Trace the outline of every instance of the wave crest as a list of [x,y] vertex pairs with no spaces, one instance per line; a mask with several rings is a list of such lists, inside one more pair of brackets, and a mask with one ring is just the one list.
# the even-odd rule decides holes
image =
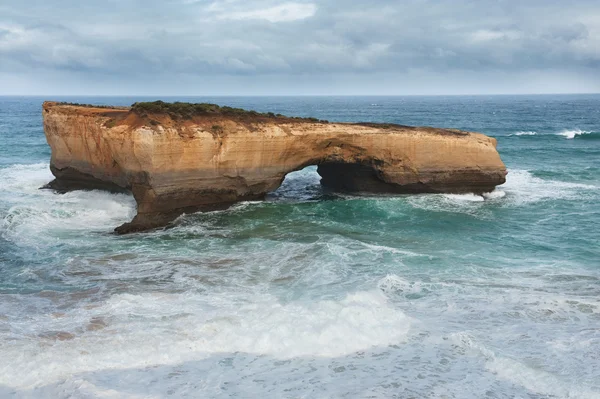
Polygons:
[[538,133],[537,131],[518,131],[514,133],[508,134],[508,137],[518,136],[524,138],[536,136],[561,136],[567,139],[583,138],[587,139],[600,138],[600,132],[591,130],[584,130],[576,128],[577,129],[565,129],[561,131],[557,132]]
[[568,139],[573,139],[579,136],[587,135],[591,135],[595,132],[590,131],[586,131],[579,129],[575,129],[571,130],[565,130],[557,134],[563,136]]

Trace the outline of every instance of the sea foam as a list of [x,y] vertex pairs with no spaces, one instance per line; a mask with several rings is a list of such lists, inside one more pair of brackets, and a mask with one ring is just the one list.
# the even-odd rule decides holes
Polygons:
[[505,184],[499,187],[500,190],[506,193],[506,200],[510,203],[518,205],[546,200],[556,199],[575,200],[583,198],[587,194],[595,191],[600,188],[594,185],[553,180],[542,179],[533,175],[530,171],[524,170],[509,170]]
[[[21,389],[77,378],[77,374],[101,371],[107,368],[141,368],[195,361],[219,354],[245,353],[282,360],[300,357],[341,357],[374,347],[404,343],[410,331],[411,318],[392,306],[381,291],[356,291],[338,300],[325,300],[309,303],[297,302],[283,303],[269,295],[257,295],[246,298],[227,296],[216,297],[199,294],[117,294],[100,303],[89,306],[83,303],[69,311],[48,315],[42,314],[32,315],[32,328],[25,331],[14,330],[14,334],[24,336],[7,346],[0,346],[0,355],[12,362],[0,364],[0,385]],[[25,372],[34,369],[36,373]]]
[[558,135],[563,136],[568,139],[573,139],[579,136],[592,134],[594,132],[590,131],[586,131],[579,129],[573,129],[569,130],[565,130],[559,133],[557,133]]
[[535,131],[519,131],[513,134],[516,136],[532,136],[537,135],[537,132]]
[[55,245],[63,234],[77,234],[93,231],[110,231],[117,225],[131,219],[135,213],[135,202],[131,196],[123,194],[113,194],[101,191],[76,191],[60,195],[50,190],[40,190],[40,187],[49,182],[53,177],[49,170],[48,164],[34,164],[32,165],[15,165],[0,169],[0,184],[3,188],[0,197],[3,203],[11,205],[8,209],[0,210],[0,234],[6,239],[20,246],[30,246],[38,248]]
[[565,129],[561,131],[557,132],[543,132],[539,133],[536,131],[520,131],[513,133],[507,135],[510,136],[525,137],[538,136],[549,136],[547,135],[556,136],[561,136],[567,139],[584,138],[590,138],[594,137],[597,133],[593,131],[589,130],[584,130],[575,128],[573,129]]

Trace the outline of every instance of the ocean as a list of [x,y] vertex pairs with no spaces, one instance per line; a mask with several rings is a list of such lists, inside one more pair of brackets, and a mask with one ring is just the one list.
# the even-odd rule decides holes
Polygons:
[[[165,397],[220,398],[600,398],[600,95],[544,95],[532,96],[350,97],[0,97],[0,397],[56,398],[160,398]],[[244,202],[224,211],[183,215],[171,229],[121,236],[112,234],[113,228],[133,218],[135,204],[131,196],[89,190],[59,195],[39,188],[53,179],[49,169],[50,150],[43,134],[41,106],[44,99],[120,106],[146,100],[209,102],[261,111],[340,121],[384,122],[457,128],[485,133],[498,139],[498,150],[508,169],[507,182],[488,195],[347,195],[321,189],[315,166],[288,175],[282,186],[263,202]]]

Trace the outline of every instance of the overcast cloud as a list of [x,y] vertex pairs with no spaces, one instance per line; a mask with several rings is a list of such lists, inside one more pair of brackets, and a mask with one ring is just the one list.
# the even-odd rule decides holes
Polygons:
[[3,0],[0,4],[0,94],[391,94],[535,93],[560,92],[600,92],[600,0],[563,1],[547,0],[406,0],[337,1],[333,0],[295,1],[249,0],[104,0]]

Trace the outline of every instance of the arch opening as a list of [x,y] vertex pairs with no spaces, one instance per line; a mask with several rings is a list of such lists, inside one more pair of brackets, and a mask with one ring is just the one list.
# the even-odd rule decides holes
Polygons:
[[352,192],[361,192],[378,193],[389,192],[393,190],[393,185],[389,184],[382,180],[381,172],[372,165],[361,163],[326,162],[318,165],[317,172],[321,177],[321,185],[335,191]]
[[297,170],[292,171],[286,174],[283,179],[281,184],[277,188],[266,195],[266,200],[314,200],[323,198],[327,193],[321,183],[321,177],[317,172],[317,164],[312,164]]
[[382,177],[382,173],[378,170],[373,162],[368,163],[356,162],[350,163],[335,161],[326,161],[324,162],[315,162],[296,170],[287,173],[278,188],[268,193],[265,199],[303,199],[308,200],[329,197],[338,192],[388,193],[397,191],[398,186],[385,182]]

